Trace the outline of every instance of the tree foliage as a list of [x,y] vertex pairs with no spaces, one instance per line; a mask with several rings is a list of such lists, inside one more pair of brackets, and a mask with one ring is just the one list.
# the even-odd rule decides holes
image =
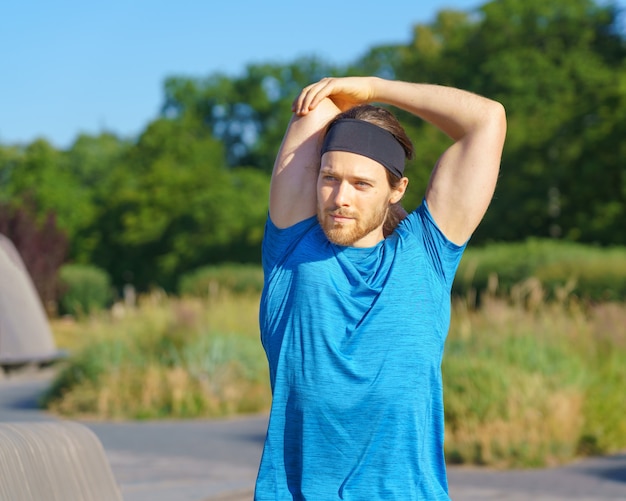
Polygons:
[[[626,226],[626,166],[623,142],[626,107],[626,47],[624,35],[617,30],[618,11],[613,7],[601,6],[588,0],[561,0],[550,2],[539,0],[497,0],[485,4],[476,13],[441,12],[433,24],[416,26],[412,45],[401,50],[404,55],[395,77],[412,81],[430,81],[457,86],[500,100],[507,109],[509,125],[499,185],[492,205],[474,240],[518,240],[530,235],[559,237],[586,242],[625,244],[626,236],[620,229]],[[435,145],[434,137],[426,136],[427,143]]]
[[13,243],[23,262],[42,302],[49,311],[54,311],[60,292],[57,281],[57,273],[66,258],[68,242],[65,233],[58,228],[54,213],[48,212],[43,220],[39,224],[35,218],[33,207],[29,202],[18,208],[6,203],[0,203],[0,234],[5,236]]
[[277,147],[281,140],[290,117],[291,103],[301,88],[322,77],[340,73],[340,71],[316,59],[305,58],[286,65],[273,65],[269,64],[249,65],[241,77],[228,77],[217,73],[206,79],[174,77],[168,79],[165,84],[165,102],[162,109],[165,116],[179,118],[191,115],[201,120],[224,146],[229,167],[247,166],[271,172]]
[[258,259],[258,249],[266,207],[265,194],[269,186],[267,175],[245,168],[232,172],[226,169],[222,145],[193,116],[178,120],[163,118],[152,123],[108,175],[109,181],[106,209],[101,215],[96,228],[100,230],[98,239],[101,243],[91,256],[93,263],[108,270],[117,283],[133,282],[142,286],[157,285],[172,289],[179,274],[209,262],[220,261],[226,254],[242,260]]

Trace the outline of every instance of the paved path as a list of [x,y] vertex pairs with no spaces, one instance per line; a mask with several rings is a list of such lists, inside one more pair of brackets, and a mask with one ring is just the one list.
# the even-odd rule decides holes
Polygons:
[[[252,497],[252,489],[260,456],[266,424],[266,416],[254,416],[231,420],[214,420],[118,423],[84,422],[101,439],[125,501],[249,501]],[[454,501],[566,501],[605,501],[626,500],[626,454],[603,458],[592,458],[565,467],[539,470],[505,471],[453,467],[449,469],[450,494]],[[50,380],[46,374],[32,373],[15,377],[0,379],[0,421],[36,421],[57,419],[37,409],[36,400]]]

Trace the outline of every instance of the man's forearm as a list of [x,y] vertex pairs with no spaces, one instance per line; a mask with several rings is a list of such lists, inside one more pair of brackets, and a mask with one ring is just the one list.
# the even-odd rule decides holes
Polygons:
[[467,134],[486,125],[489,121],[497,118],[502,115],[503,108],[500,103],[460,89],[437,85],[394,81],[373,77],[374,101],[390,104],[413,114],[432,124],[457,141]]

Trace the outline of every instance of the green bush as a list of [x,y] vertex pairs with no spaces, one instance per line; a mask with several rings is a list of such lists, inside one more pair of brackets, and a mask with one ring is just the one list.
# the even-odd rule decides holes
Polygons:
[[225,291],[233,294],[258,293],[263,289],[263,274],[261,266],[248,264],[224,264],[217,266],[209,266],[203,267],[182,276],[179,282],[178,290],[180,294],[197,297],[211,297]]
[[460,265],[452,292],[458,296],[465,296],[474,291],[479,294],[490,288],[494,288],[494,278],[497,278],[497,292],[502,295],[508,295],[515,286],[531,278],[538,279],[545,289],[549,297],[558,297],[561,290],[587,300],[626,300],[626,248],[602,248],[562,241],[530,239],[524,242],[493,244],[483,248],[468,248]]
[[110,276],[103,270],[94,266],[73,264],[62,266],[59,272],[59,277],[62,291],[59,303],[59,310],[60,314],[85,315],[107,307],[113,297]]

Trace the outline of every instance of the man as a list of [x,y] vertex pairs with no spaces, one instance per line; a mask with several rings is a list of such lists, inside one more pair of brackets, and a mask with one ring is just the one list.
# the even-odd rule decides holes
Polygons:
[[[362,77],[324,79],[305,88],[293,103],[294,114],[277,157],[271,182],[269,214],[263,246],[265,283],[260,312],[261,337],[269,362],[273,404],[255,492],[256,500],[449,500],[443,452],[443,401],[440,365],[449,323],[451,284],[466,242],[482,218],[494,192],[506,130],[504,107],[494,101],[454,88]],[[412,155],[412,144],[393,115],[368,103],[385,103],[413,113],[442,130],[455,141],[436,162],[422,205],[407,216],[399,205],[409,180],[404,176],[404,160]]]

